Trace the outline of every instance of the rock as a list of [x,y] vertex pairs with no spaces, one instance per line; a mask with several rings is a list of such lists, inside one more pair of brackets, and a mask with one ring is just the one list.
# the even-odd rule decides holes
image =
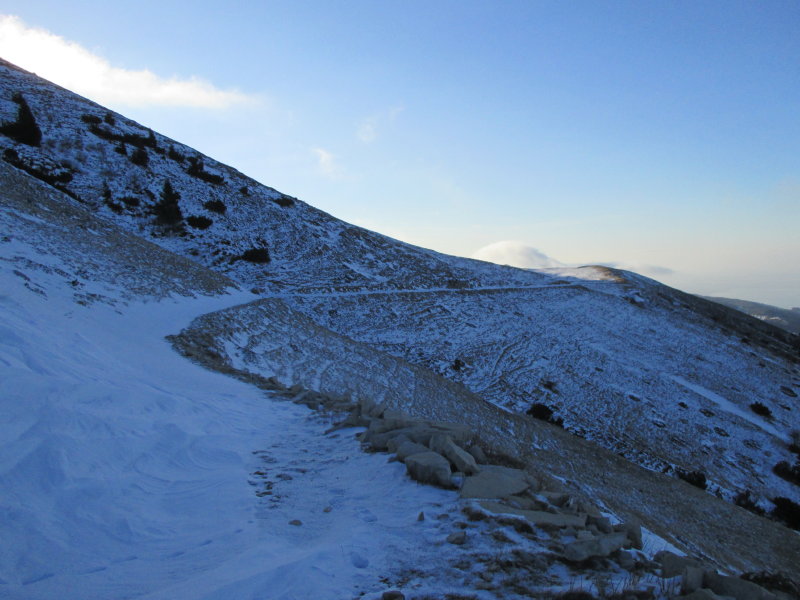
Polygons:
[[491,512],[498,514],[510,514],[523,517],[533,524],[542,527],[553,527],[558,528],[573,527],[584,528],[586,521],[586,515],[572,515],[556,514],[540,511],[534,511],[519,509],[503,504],[497,502],[483,501],[479,503],[481,507]]
[[632,520],[623,524],[623,530],[626,534],[633,547],[639,550],[643,549],[643,544],[641,526],[639,522],[634,520]]
[[554,506],[561,507],[565,505],[570,498],[569,494],[562,492],[542,491],[538,494],[545,498],[548,502]]
[[467,477],[461,490],[461,498],[501,498],[521,493],[530,487],[526,472],[516,469],[487,465],[483,465],[480,472],[475,475]]
[[323,510],[324,513],[330,513],[332,510],[332,506],[326,506]]
[[472,455],[476,462],[484,464],[488,462],[487,458],[484,452],[480,446],[473,444],[468,448],[468,452]]
[[467,452],[456,445],[448,435],[442,434],[434,434],[431,438],[429,445],[430,449],[446,457],[457,471],[470,475],[477,473],[479,470],[474,458]]
[[424,453],[429,451],[428,447],[409,441],[407,439],[397,447],[396,452],[398,459],[404,462],[407,457],[416,454]]
[[738,600],[776,600],[777,596],[754,583],[739,578],[720,575],[714,572],[705,572],[703,580],[703,586],[710,589],[715,593],[722,596],[729,596]]
[[661,578],[671,578],[681,575],[686,567],[702,567],[699,561],[683,556],[679,556],[669,551],[664,550],[655,554],[652,558],[661,564]]
[[420,482],[436,485],[447,488],[451,487],[450,473],[450,464],[446,459],[437,453],[430,451],[420,453],[408,456],[405,460],[407,471],[412,478]]
[[589,524],[595,525],[600,532],[605,533],[613,533],[613,528],[610,520],[608,517],[600,516],[595,516],[589,515],[587,520]]
[[461,545],[465,543],[466,539],[466,531],[461,530],[452,533],[447,537],[446,541],[451,544],[457,545]]
[[693,592],[685,596],[680,596],[681,600],[722,600],[719,595],[714,594],[711,590],[707,589],[698,589]]
[[387,450],[390,452],[395,453],[397,452],[397,448],[405,442],[410,442],[409,438],[405,434],[401,434],[390,438],[387,442]]
[[681,578],[681,593],[685,595],[693,592],[703,587],[703,583],[705,571],[702,568],[689,566],[684,568]]
[[605,557],[622,548],[627,541],[627,537],[624,532],[619,532],[608,534],[589,540],[581,540],[570,543],[565,546],[564,555],[567,560],[573,562],[581,562],[593,557]]
[[631,551],[621,550],[618,556],[617,561],[621,568],[627,571],[632,571],[636,566],[636,560]]
[[405,600],[404,594],[399,591],[395,590],[390,590],[392,591],[387,591],[382,594],[382,600]]
[[419,521],[420,522],[425,520],[425,516],[423,511],[422,511],[418,514],[417,521]]
[[298,520],[299,519],[294,519],[289,522],[290,525],[296,526],[300,526],[302,525],[302,521]]

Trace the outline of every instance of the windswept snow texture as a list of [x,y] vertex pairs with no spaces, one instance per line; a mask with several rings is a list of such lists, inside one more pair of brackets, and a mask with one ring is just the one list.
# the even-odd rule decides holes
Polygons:
[[[249,300],[249,294],[132,303],[120,312],[105,303],[87,307],[74,303],[71,287],[57,275],[32,270],[22,273],[44,293],[30,291],[7,263],[0,263],[0,409],[3,415],[0,436],[0,597],[17,598],[341,598],[382,587],[377,577],[387,574],[398,556],[419,554],[421,541],[442,538],[432,523],[415,525],[418,512],[453,499],[453,493],[409,483],[400,464],[387,465],[383,456],[362,454],[350,431],[324,437],[325,423],[303,407],[271,399],[256,388],[200,368],[176,354],[164,339],[201,313]],[[273,483],[272,495],[256,496],[268,480]],[[18,244],[12,254],[38,254]]]

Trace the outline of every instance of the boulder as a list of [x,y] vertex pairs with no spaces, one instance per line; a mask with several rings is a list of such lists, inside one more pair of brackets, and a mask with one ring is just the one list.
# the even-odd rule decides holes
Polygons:
[[689,566],[684,568],[681,578],[681,593],[685,595],[693,592],[703,587],[703,583],[705,571],[702,568]]
[[671,578],[681,575],[686,567],[701,567],[701,562],[685,556],[679,556],[669,551],[663,550],[653,556],[654,560],[661,564],[661,578]]
[[698,589],[693,592],[685,596],[681,596],[681,600],[725,600],[708,589]]
[[425,483],[442,486],[447,488],[452,487],[450,476],[451,474],[449,462],[443,456],[431,451],[428,451],[411,455],[406,457],[405,462],[408,474],[414,479],[420,482]]
[[606,557],[622,548],[628,540],[624,532],[618,532],[610,534],[603,535],[590,540],[580,540],[572,542],[566,545],[564,551],[564,555],[567,560],[573,562],[581,562],[593,557]]
[[562,528],[571,527],[584,528],[586,521],[586,515],[571,515],[548,513],[549,512],[527,510],[515,508],[498,502],[487,501],[483,501],[479,503],[481,507],[493,513],[500,514],[509,514],[523,517],[533,524],[542,527],[547,527]]
[[395,450],[398,459],[405,462],[406,458],[413,455],[425,453],[430,450],[425,446],[412,442],[406,438]]
[[502,498],[520,493],[526,490],[530,486],[526,472],[516,469],[482,464],[480,472],[475,475],[467,477],[461,489],[461,498]]
[[473,456],[477,463],[482,463],[484,464],[488,462],[487,458],[484,452],[480,446],[473,444],[468,448],[468,452]]
[[613,532],[613,528],[610,520],[608,517],[600,516],[596,516],[588,515],[588,523],[596,526],[599,531],[607,534]]
[[434,434],[431,438],[429,445],[430,449],[446,457],[451,463],[456,470],[467,475],[471,475],[476,473],[480,470],[473,457],[467,452],[455,444],[449,436],[445,434]]
[[756,584],[739,578],[720,575],[714,572],[705,572],[703,580],[703,586],[710,589],[719,596],[729,596],[738,600],[776,600],[777,596]]
[[456,545],[463,545],[466,540],[466,531],[461,530],[449,534],[446,540],[448,543]]

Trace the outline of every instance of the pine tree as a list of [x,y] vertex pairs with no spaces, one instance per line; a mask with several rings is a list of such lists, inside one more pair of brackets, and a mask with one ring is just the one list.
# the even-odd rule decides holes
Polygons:
[[158,223],[178,229],[182,227],[183,216],[178,202],[180,195],[173,187],[169,180],[165,180],[161,194],[161,198],[159,203],[155,205],[154,210]]

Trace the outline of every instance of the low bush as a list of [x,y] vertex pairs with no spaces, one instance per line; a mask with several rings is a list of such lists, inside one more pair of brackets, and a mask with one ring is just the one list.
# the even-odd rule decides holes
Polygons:
[[173,187],[169,180],[165,180],[162,189],[160,201],[154,206],[153,211],[156,216],[158,223],[179,230],[182,226],[183,216],[178,202],[180,195]]
[[765,513],[764,509],[759,506],[753,498],[750,490],[746,490],[736,495],[734,499],[735,504],[755,514],[763,516]]
[[783,497],[776,497],[771,500],[775,505],[771,513],[773,517],[783,522],[792,529],[800,530],[800,505],[790,499]]
[[294,205],[294,199],[291,197],[286,195],[282,195],[277,197],[271,198],[273,202],[274,202],[280,206],[286,208],[290,207]]
[[219,214],[224,215],[227,209],[226,205],[222,201],[218,200],[210,200],[205,202],[203,206],[208,210]]
[[87,114],[81,115],[81,119],[84,123],[98,125],[103,121],[101,119],[95,115]]
[[18,105],[18,113],[15,122],[8,122],[0,125],[0,132],[10,138],[17,142],[32,146],[39,146],[42,138],[42,133],[37,124],[30,108],[21,93],[17,92],[12,96],[12,100]]
[[174,146],[170,145],[167,154],[168,158],[174,161],[182,163],[185,159],[185,155],[176,150]]
[[203,159],[200,157],[189,157],[189,166],[187,169],[187,174],[207,182],[217,185],[221,185],[225,183],[222,176],[205,171]]
[[704,473],[700,471],[687,471],[680,469],[676,472],[679,478],[696,487],[703,490],[707,490],[707,479]]
[[238,259],[253,263],[262,264],[269,263],[271,259],[269,252],[267,248],[253,248],[244,252]]
[[149,163],[149,156],[146,150],[141,147],[137,147],[134,151],[129,157],[131,162],[136,165],[143,167],[147,167]]
[[800,462],[798,462],[793,466],[787,461],[781,461],[773,467],[772,471],[781,478],[794,484],[800,486]]
[[194,228],[204,230],[209,228],[213,224],[213,220],[207,217],[203,216],[189,216],[186,220],[187,224]]
[[770,409],[765,405],[760,402],[755,402],[750,404],[750,409],[755,413],[761,416],[768,418],[772,417],[772,413]]
[[542,403],[532,403],[530,408],[525,413],[535,418],[555,425],[563,428],[563,419],[555,416],[553,408]]

